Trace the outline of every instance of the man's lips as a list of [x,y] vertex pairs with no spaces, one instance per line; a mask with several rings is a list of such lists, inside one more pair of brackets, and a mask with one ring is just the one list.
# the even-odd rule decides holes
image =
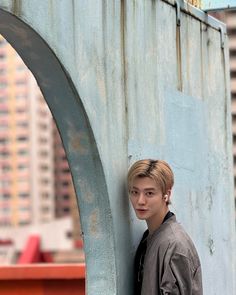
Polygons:
[[139,212],[144,213],[142,212],[147,212],[148,210],[149,209],[141,208],[137,208],[136,211]]

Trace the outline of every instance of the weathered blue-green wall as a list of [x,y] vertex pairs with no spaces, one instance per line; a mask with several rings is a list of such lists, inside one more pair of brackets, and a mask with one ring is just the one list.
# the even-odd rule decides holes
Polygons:
[[96,0],[8,1],[0,0],[0,31],[17,50],[34,74],[57,121],[69,159],[79,203],[84,235],[87,269],[87,291],[89,295],[131,294],[131,275],[132,255],[144,225],[136,221],[129,207],[124,184],[125,175],[129,164],[139,158],[150,157],[166,159],[173,167],[176,177],[173,199],[173,209],[196,243],[202,262],[205,294],[235,294],[235,239],[231,144],[229,83],[227,41],[220,32],[220,24],[203,13],[179,1],[182,10],[177,27],[175,0],[135,0],[131,1],[111,0]]

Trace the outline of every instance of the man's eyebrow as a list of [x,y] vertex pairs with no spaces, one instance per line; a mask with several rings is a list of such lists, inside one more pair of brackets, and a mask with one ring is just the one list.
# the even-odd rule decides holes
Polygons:
[[130,188],[133,189],[139,190],[137,187],[133,186]]
[[151,187],[150,188],[146,188],[143,190],[148,191],[152,190],[155,191],[155,188]]
[[[144,191],[151,191],[149,190],[155,191],[156,189],[152,187],[148,188],[145,188]],[[138,190],[140,189],[134,186],[130,189],[134,189]]]

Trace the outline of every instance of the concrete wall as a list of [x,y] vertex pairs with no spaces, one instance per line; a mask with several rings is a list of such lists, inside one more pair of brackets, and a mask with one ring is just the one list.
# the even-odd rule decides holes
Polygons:
[[132,256],[144,225],[135,221],[126,196],[124,181],[128,165],[139,158],[149,157],[166,159],[173,167],[176,177],[172,208],[195,241],[202,261],[205,294],[234,294],[235,238],[231,146],[227,42],[223,27],[216,21],[181,1],[177,1],[182,12],[176,15],[175,2],[171,0],[99,1],[90,0],[72,1],[65,0],[57,1],[0,1],[0,31],[16,49],[34,74],[58,124],[68,156],[80,207],[81,222],[84,235],[87,270],[87,294],[114,294],[131,295],[131,276]]

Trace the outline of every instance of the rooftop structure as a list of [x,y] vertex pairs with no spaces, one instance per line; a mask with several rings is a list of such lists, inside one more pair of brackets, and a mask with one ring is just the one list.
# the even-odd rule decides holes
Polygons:
[[[68,244],[73,249],[70,239],[76,240],[80,238],[80,230],[78,210],[71,174],[60,136],[50,111],[33,76],[20,57],[6,40],[0,35],[0,227],[2,227],[0,239],[15,238],[15,247],[19,252],[19,244],[23,245],[28,234],[33,230],[40,233],[46,241],[45,230],[50,237],[49,229],[53,231],[52,227],[56,224],[56,219],[66,217],[64,225],[62,223],[59,229],[63,229],[61,238],[57,238],[54,246],[47,241],[43,247],[51,250],[68,249]],[[17,232],[17,228],[24,226],[23,233],[19,229],[19,236]],[[68,217],[72,218],[70,223]],[[63,245],[63,235],[65,236]],[[51,224],[47,226],[41,225]]]

